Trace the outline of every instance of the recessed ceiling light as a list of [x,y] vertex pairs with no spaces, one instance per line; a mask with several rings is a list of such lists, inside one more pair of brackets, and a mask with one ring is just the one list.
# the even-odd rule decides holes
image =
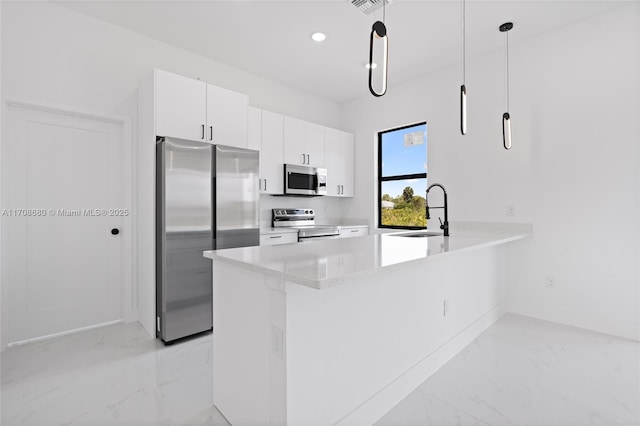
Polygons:
[[375,63],[372,64],[366,63],[365,66],[366,69],[375,69],[377,68],[377,64]]
[[325,40],[326,39],[326,35],[324,33],[318,32],[316,32],[311,35],[311,37],[312,39],[317,42],[321,42]]

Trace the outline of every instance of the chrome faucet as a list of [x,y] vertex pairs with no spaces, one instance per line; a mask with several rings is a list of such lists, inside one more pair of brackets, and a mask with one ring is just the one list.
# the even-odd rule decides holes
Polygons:
[[425,197],[426,215],[426,219],[430,219],[430,208],[427,199],[429,191],[434,187],[439,187],[442,189],[444,196],[444,205],[437,207],[430,207],[433,209],[444,209],[444,223],[439,216],[440,225],[440,229],[444,230],[444,236],[449,236],[448,208],[447,193],[445,189],[442,185],[438,183],[434,183],[427,188]]

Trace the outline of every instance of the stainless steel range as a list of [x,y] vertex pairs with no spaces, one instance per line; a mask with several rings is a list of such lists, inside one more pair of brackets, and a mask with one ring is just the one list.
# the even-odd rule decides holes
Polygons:
[[317,240],[339,238],[340,233],[339,228],[334,226],[318,225],[315,224],[315,213],[313,209],[298,208],[298,209],[277,208],[272,210],[272,227],[284,227],[298,229],[298,242],[307,242]]

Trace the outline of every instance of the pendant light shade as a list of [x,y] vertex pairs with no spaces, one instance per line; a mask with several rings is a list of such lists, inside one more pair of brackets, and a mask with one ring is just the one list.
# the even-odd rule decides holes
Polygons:
[[385,24],[380,21],[376,21],[373,25],[370,37],[369,64],[368,70],[369,74],[369,89],[372,94],[377,97],[381,97],[386,93],[387,87],[388,51],[388,45],[387,30]]
[[512,138],[511,131],[511,121],[509,112],[504,112],[502,121],[503,133],[503,144],[504,148],[508,150],[511,149],[512,143],[511,136]]
[[463,84],[460,88],[460,130],[462,135],[466,135],[467,130],[466,97],[466,86]]
[[462,0],[462,77],[463,83],[460,88],[460,130],[462,135],[466,135],[467,131],[467,105],[466,98],[467,94],[466,89],[466,0]]
[[500,32],[504,32],[506,35],[506,111],[502,117],[503,143],[504,148],[508,150],[512,148],[512,140],[511,119],[509,111],[509,100],[510,96],[509,89],[509,56],[508,33],[513,27],[513,23],[508,22],[503,24],[499,28]]

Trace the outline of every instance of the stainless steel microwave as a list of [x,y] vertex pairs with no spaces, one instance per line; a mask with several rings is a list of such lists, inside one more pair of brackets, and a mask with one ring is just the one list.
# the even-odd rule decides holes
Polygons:
[[327,194],[327,183],[326,181],[327,173],[326,169],[307,166],[284,164],[284,193],[287,195],[302,195],[315,196]]

